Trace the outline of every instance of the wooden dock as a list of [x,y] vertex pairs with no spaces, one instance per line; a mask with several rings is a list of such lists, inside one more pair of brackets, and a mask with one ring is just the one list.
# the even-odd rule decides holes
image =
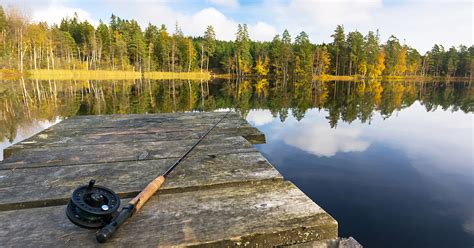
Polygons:
[[229,114],[172,173],[163,186],[144,208],[125,223],[107,244],[98,244],[95,239],[95,230],[82,229],[71,223],[65,215],[65,206],[73,190],[93,178],[100,185],[113,189],[123,199],[131,198],[168,167],[205,132],[226,113],[180,113],[179,114],[135,115],[81,116],[65,120],[22,142],[7,148],[4,152],[5,159],[0,164],[0,247],[79,247],[99,246],[108,247],[206,246],[217,246],[221,247],[238,246],[263,247],[292,245],[333,239],[337,238],[337,222],[290,182],[286,181],[255,148],[252,144],[265,143],[265,136],[235,113]]

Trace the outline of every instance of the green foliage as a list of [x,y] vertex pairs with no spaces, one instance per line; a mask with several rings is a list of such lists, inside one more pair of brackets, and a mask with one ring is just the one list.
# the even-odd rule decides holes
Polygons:
[[446,75],[449,76],[454,76],[458,66],[459,62],[458,53],[455,47],[451,47],[447,53],[446,56],[445,60],[447,61],[445,63],[446,67]]
[[386,60],[385,58],[386,64],[386,74],[390,75],[392,76],[396,74],[396,67],[399,55],[401,48],[399,41],[394,35],[390,36],[385,46]]
[[206,66],[206,70],[209,70],[209,66],[210,58],[211,57],[214,55],[216,47],[216,37],[214,29],[212,26],[208,26],[205,31],[204,36],[203,46],[205,47],[205,51],[207,55]]
[[295,69],[297,75],[304,75],[309,73],[310,74],[312,73],[313,63],[313,45],[310,43],[308,35],[304,32],[301,32],[295,39],[294,49],[295,51],[296,60],[294,61],[299,61],[299,62]]
[[329,69],[330,63],[330,56],[326,46],[318,46],[316,49],[315,53],[314,64],[314,74],[317,76],[323,76],[327,75]]
[[[378,61],[379,51],[380,50],[379,41],[378,35],[376,35],[371,31],[370,30],[365,38],[364,59],[364,63],[360,69],[360,71],[364,71],[370,75],[375,68],[376,65]],[[364,74],[361,75],[365,75],[365,72]]]
[[347,36],[347,46],[349,50],[348,52],[349,58],[348,75],[353,75],[355,71],[356,72],[364,58],[364,38],[363,36],[360,32],[356,31],[354,32],[350,32]]
[[342,25],[338,25],[335,30],[333,35],[330,36],[333,38],[333,42],[331,45],[331,56],[332,54],[331,61],[332,61],[334,70],[333,71],[335,75],[345,75],[345,67],[347,58],[347,54],[346,50],[347,46],[345,39],[344,27]]
[[0,30],[2,31],[6,29],[8,24],[7,22],[7,18],[5,14],[4,10],[2,6],[0,6]]
[[156,26],[151,23],[143,30],[136,20],[126,20],[112,14],[108,24],[101,21],[97,27],[84,20],[80,20],[77,14],[70,18],[63,19],[59,25],[49,26],[45,23],[28,23],[20,12],[9,9],[7,14],[0,5],[0,67],[21,70],[26,69],[121,70],[177,72],[206,71],[242,76],[257,72],[260,76],[271,74],[286,80],[292,77],[319,76],[330,74],[366,77],[393,76],[445,76],[472,77],[474,70],[474,47],[459,46],[458,48],[452,47],[446,51],[442,45],[434,45],[433,49],[422,56],[417,50],[401,43],[393,34],[385,44],[380,44],[378,32],[369,32],[365,37],[358,31],[349,32],[346,36],[343,25],[338,25],[331,36],[333,40],[330,44],[315,45],[311,43],[306,32],[299,33],[293,42],[290,33],[285,29],[281,35],[276,35],[271,42],[251,41],[246,24],[238,24],[235,41],[218,41],[213,26],[207,27],[202,37],[187,37],[176,24],[175,32],[170,33],[164,25]]
[[244,25],[239,24],[237,29],[235,44],[236,42],[236,47],[234,56],[235,56],[237,63],[237,74],[242,75],[250,73],[252,66],[252,57],[250,51],[250,38],[248,33],[247,24],[242,24]]

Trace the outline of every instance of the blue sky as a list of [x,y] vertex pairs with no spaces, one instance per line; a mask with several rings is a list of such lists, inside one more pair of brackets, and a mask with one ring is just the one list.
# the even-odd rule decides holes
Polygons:
[[186,34],[196,36],[203,33],[207,24],[215,27],[218,38],[228,40],[234,39],[237,23],[248,23],[251,38],[259,40],[271,40],[275,34],[281,34],[286,27],[294,38],[300,31],[307,31],[312,42],[318,43],[331,41],[330,37],[337,24],[344,24],[347,33],[356,29],[365,34],[370,30],[379,29],[383,42],[393,33],[399,40],[417,48],[422,54],[430,49],[435,42],[446,47],[462,45],[473,45],[473,2],[462,0],[398,0],[259,0],[255,1],[245,0],[126,0],[104,0],[100,1],[86,0],[3,0],[3,5],[13,5],[19,7],[26,12],[32,21],[46,21],[50,23],[58,23],[63,16],[72,16],[76,11],[80,18],[88,20],[95,25],[101,20],[108,21],[112,13],[124,18],[134,18],[144,27],[150,22],[157,25],[166,24],[172,32],[176,21]]

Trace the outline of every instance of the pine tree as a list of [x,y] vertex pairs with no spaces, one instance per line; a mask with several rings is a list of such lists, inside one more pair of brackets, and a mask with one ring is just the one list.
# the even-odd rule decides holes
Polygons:
[[288,78],[290,65],[291,62],[293,57],[293,51],[291,43],[291,37],[288,31],[288,30],[285,29],[282,35],[282,46],[281,53],[283,65],[282,63],[283,73],[283,75],[285,80]]
[[332,48],[332,60],[334,64],[334,71],[335,75],[340,75],[344,74],[345,55],[346,49],[345,39],[344,28],[342,25],[338,25],[335,30],[333,35],[330,36],[333,38],[333,43],[331,44]]
[[[363,35],[360,32],[356,31],[354,32],[350,32],[347,37],[347,44],[349,51],[349,64],[348,75],[352,75],[354,72],[357,73],[357,68],[359,68],[359,64],[363,58],[363,53],[364,39]],[[356,67],[356,70],[352,69]]]
[[204,45],[207,56],[206,63],[206,69],[208,72],[209,68],[210,58],[214,55],[216,43],[216,37],[215,32],[213,26],[207,26],[204,36]]
[[252,58],[250,52],[250,40],[248,32],[247,25],[245,24],[243,25],[239,24],[238,26],[238,30],[236,34],[236,56],[238,72],[237,74],[239,75],[243,75],[250,72],[250,70],[252,67]]
[[392,36],[394,35],[390,36],[385,46],[385,52],[386,56],[385,63],[387,74],[392,75],[396,75],[397,71],[396,67],[399,59],[399,55],[401,50],[401,46],[398,39],[394,36]]
[[304,32],[301,32],[295,39],[295,55],[298,59],[300,63],[299,64],[296,68],[296,71],[300,72],[300,74],[311,75],[312,73],[313,61],[313,57],[312,44],[310,43],[308,35]]

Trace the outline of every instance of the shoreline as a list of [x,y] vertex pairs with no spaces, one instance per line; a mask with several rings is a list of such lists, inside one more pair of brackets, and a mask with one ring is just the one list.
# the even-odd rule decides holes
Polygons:
[[[463,82],[469,82],[473,79],[466,77],[448,77],[418,76],[380,76],[375,79],[377,80],[393,82],[399,81],[418,82],[446,81],[448,82],[452,81]],[[365,78],[357,75],[355,76],[343,76],[327,75],[322,76],[314,76],[313,78],[314,80],[331,81],[354,81],[375,80],[373,79]]]
[[[163,72],[159,71],[145,72],[132,71],[114,70],[64,70],[60,69],[54,70],[48,70],[44,69],[38,70],[29,70],[22,73],[17,70],[11,69],[0,69],[0,80],[14,80],[23,77],[28,79],[45,80],[113,80],[150,79],[158,80],[167,79],[192,80],[232,79],[235,78],[233,74],[215,74],[211,72]],[[460,77],[406,76],[380,76],[375,80],[390,81],[426,82],[443,81],[471,82],[473,78],[465,77]],[[321,76],[313,76],[312,80],[331,81],[337,81],[358,82],[370,79],[355,75],[351,76],[345,75],[338,76],[332,75],[325,75]],[[242,78],[258,78],[254,75],[249,75]],[[273,75],[269,75],[261,78],[275,78]]]
[[0,72],[0,80],[14,80],[23,77],[28,79],[45,80],[118,80],[147,79],[170,79],[207,80],[211,79],[211,74],[208,72],[160,72],[156,71],[152,72],[127,71],[119,70],[64,70],[60,69],[54,70],[48,70],[44,69],[40,70],[29,70],[22,73],[16,70],[8,69],[2,69]]

